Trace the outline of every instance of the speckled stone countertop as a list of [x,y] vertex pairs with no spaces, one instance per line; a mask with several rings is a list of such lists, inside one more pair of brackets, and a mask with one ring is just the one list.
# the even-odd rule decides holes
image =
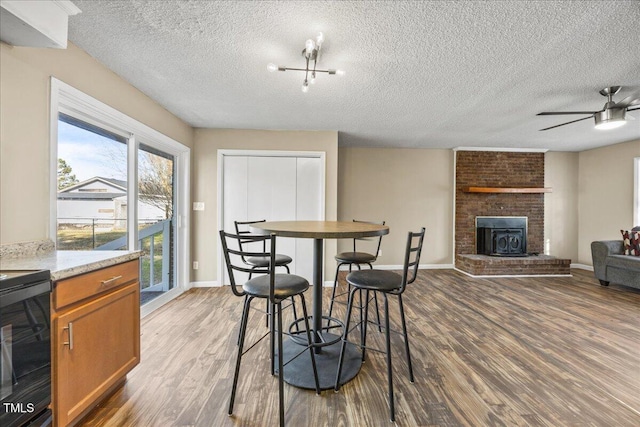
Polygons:
[[0,270],[50,270],[52,280],[56,281],[120,263],[139,258],[141,251],[59,251],[53,250],[36,252],[26,251],[23,254],[16,250],[11,250],[12,256],[2,256],[0,259]]

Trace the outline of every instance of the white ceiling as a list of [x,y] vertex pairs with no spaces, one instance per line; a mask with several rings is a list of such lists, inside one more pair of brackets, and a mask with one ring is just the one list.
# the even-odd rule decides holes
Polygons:
[[[254,129],[338,130],[340,146],[453,148],[459,146],[541,148],[574,152],[640,138],[640,110],[628,113],[637,119],[616,130],[598,131],[591,119],[544,132],[537,130],[582,116],[536,117],[540,111],[600,110],[606,100],[597,91],[612,84],[624,86],[616,101],[640,90],[640,1],[505,1],[501,2],[389,1],[121,1],[73,0],[83,13],[70,17],[69,39],[164,107],[194,127]],[[270,73],[265,66],[270,62],[289,67],[305,67],[301,53],[306,39],[313,38],[321,30],[326,37],[317,67],[345,69],[345,76],[320,75],[307,94],[301,92],[304,73],[293,71]]]

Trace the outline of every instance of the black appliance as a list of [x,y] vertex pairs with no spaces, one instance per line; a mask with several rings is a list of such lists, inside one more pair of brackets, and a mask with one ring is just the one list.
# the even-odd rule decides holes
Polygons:
[[476,217],[476,229],[477,253],[496,256],[527,256],[527,217]]
[[51,348],[50,305],[51,283],[49,270],[0,270],[0,425],[4,427],[33,426],[51,425],[52,416],[48,407],[51,401]]
[[525,238],[523,229],[500,229],[482,228],[478,230],[478,246],[481,253],[490,255],[509,256],[519,256],[526,255],[524,246]]

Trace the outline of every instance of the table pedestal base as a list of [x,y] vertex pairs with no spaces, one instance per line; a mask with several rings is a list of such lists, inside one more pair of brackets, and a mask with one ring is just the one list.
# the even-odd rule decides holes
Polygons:
[[[315,354],[316,363],[318,374],[320,390],[334,389],[341,346],[341,340],[335,344],[322,347],[320,352]],[[284,366],[284,381],[289,384],[301,388],[315,390],[315,384],[311,362],[311,358],[308,351],[304,351],[301,355]],[[357,375],[362,364],[359,348],[353,344],[347,342],[341,377],[341,384],[348,382]],[[287,339],[283,344],[285,363],[304,348],[291,339]],[[331,339],[331,334],[324,334],[329,336],[327,340]]]

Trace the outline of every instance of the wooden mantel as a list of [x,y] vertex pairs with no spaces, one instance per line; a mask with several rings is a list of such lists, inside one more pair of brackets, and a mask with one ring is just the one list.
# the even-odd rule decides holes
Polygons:
[[494,187],[463,187],[462,191],[469,193],[545,193],[552,192],[552,188],[537,188],[515,187],[510,188]]

